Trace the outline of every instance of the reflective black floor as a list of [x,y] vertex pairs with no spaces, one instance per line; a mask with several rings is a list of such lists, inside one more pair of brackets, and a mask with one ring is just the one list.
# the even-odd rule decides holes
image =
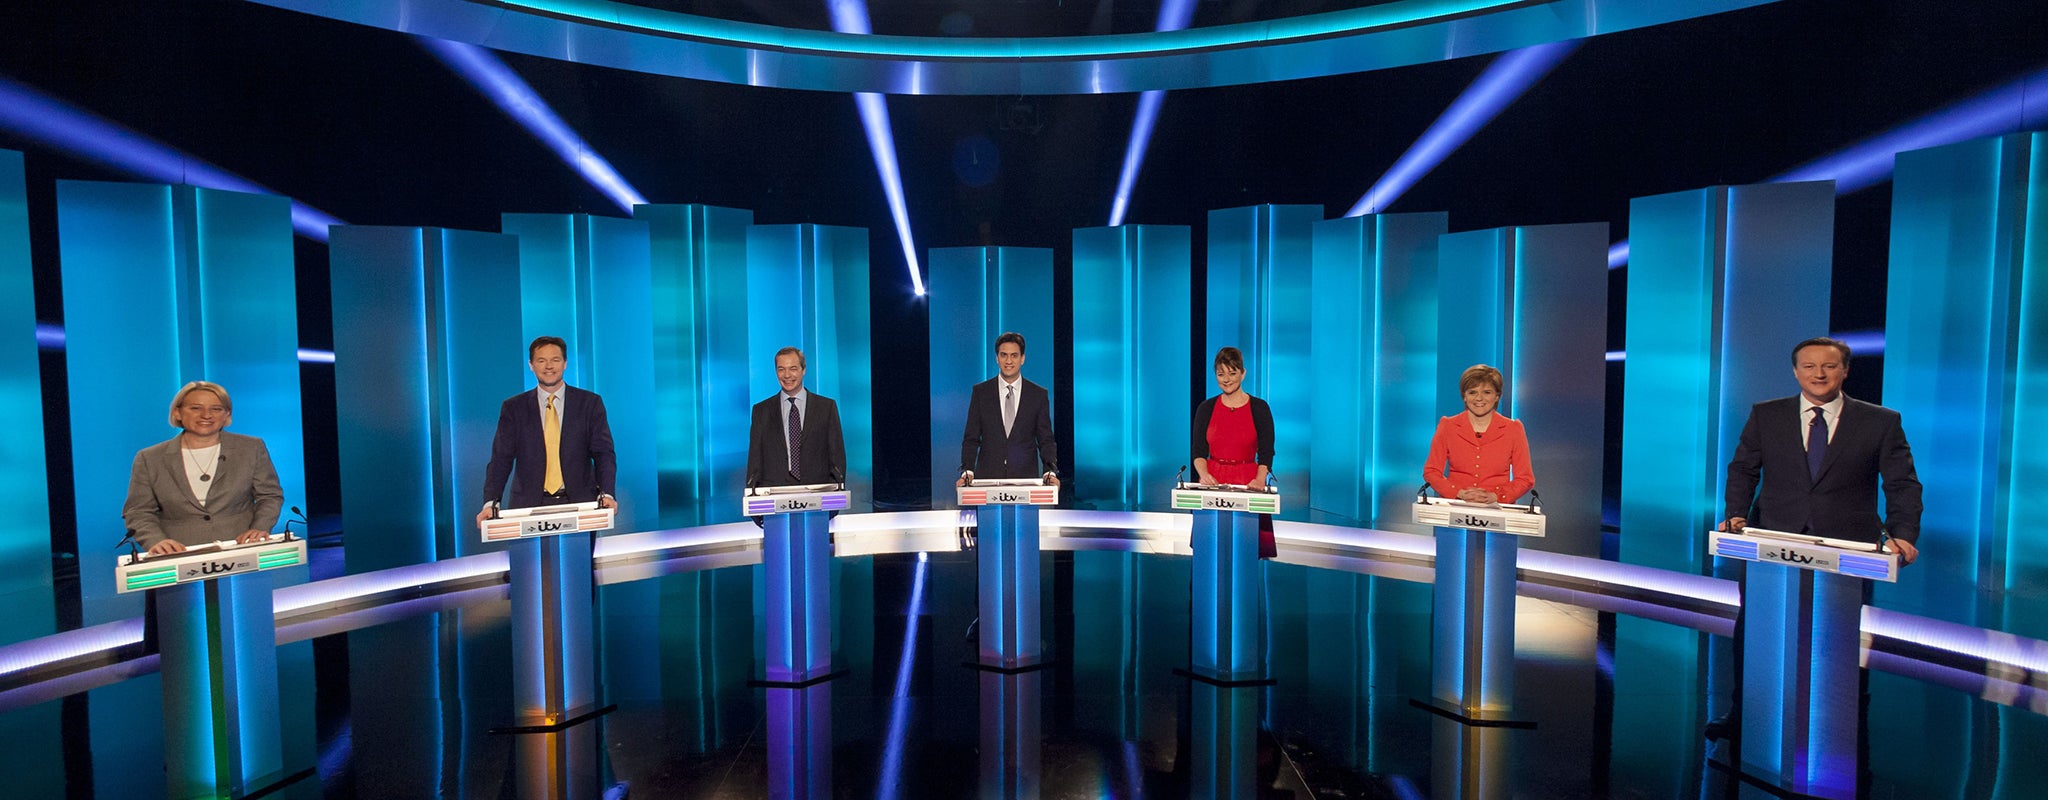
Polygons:
[[[602,587],[599,598],[604,696],[617,710],[554,736],[491,733],[510,718],[508,605],[500,600],[281,647],[287,760],[313,773],[269,796],[349,798],[1176,797],[1339,798],[1649,798],[1764,796],[1711,766],[1700,731],[1719,687],[1710,668],[1715,640],[1675,626],[1523,598],[1518,619],[1516,709],[1535,729],[1468,729],[1410,705],[1428,689],[1429,586],[1287,565],[1267,564],[1270,687],[1221,689],[1174,675],[1188,658],[1188,559],[1085,551],[1046,555],[1049,668],[1011,677],[972,669],[975,573],[971,554],[861,558],[836,562],[839,679],[806,690],[758,689],[757,568],[733,568]],[[1872,676],[1867,794],[1876,798],[2048,796],[2048,718],[1881,672]],[[2,797],[163,797],[160,685],[153,673],[60,701],[0,714]]]

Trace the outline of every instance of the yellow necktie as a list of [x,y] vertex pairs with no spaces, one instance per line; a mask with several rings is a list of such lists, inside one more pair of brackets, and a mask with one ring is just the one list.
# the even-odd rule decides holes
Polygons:
[[546,453],[546,467],[543,490],[549,494],[556,494],[563,490],[565,483],[562,472],[559,450],[561,433],[559,419],[555,407],[553,395],[548,395],[546,402],[546,412],[543,422],[544,445]]

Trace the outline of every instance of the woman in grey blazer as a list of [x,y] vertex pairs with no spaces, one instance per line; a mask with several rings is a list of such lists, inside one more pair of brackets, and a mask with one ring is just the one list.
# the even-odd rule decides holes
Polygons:
[[170,409],[170,425],[183,429],[179,435],[136,453],[122,518],[138,544],[153,555],[180,552],[191,546],[229,539],[244,543],[262,540],[276,523],[282,506],[281,486],[265,446],[259,438],[223,432],[231,421],[232,405],[227,390],[212,382],[196,381],[184,385],[174,396]]

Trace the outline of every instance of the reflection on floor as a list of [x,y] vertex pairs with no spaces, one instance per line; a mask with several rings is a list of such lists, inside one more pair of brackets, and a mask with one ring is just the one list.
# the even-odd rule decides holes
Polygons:
[[[601,587],[597,604],[605,698],[617,711],[554,734],[492,734],[511,717],[507,605],[498,602],[396,621],[311,642],[309,658],[280,660],[302,671],[311,696],[287,698],[286,724],[310,728],[312,775],[269,796],[291,798],[715,798],[1226,797],[1257,798],[1730,797],[1756,794],[1709,765],[1699,726],[1708,718],[1710,640],[1695,631],[1524,597],[1518,607],[1516,707],[1536,729],[1470,728],[1417,709],[1408,700],[1428,694],[1430,594],[1428,585],[1278,564],[1266,564],[1267,662],[1274,686],[1223,689],[1173,674],[1188,661],[1188,559],[1082,551],[1045,556],[1047,668],[1012,675],[971,669],[976,643],[963,635],[976,615],[973,553],[930,556],[916,625],[909,624],[917,556],[883,556],[836,561],[835,662],[849,673],[806,689],[759,689],[758,567],[739,567]],[[2048,718],[1889,674],[1872,675],[1870,797],[2041,797],[2048,789]],[[152,673],[68,699],[0,714],[0,769],[11,775],[8,796],[163,797],[159,681]]]

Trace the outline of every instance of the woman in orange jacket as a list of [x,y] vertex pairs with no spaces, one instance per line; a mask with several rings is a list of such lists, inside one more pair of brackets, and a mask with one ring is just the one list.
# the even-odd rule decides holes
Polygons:
[[1434,434],[1423,473],[1428,483],[1441,496],[1476,503],[1512,503],[1533,488],[1535,481],[1522,424],[1496,412],[1504,383],[1501,371],[1481,363],[1465,369],[1458,383],[1465,407],[1464,412],[1441,418]]

